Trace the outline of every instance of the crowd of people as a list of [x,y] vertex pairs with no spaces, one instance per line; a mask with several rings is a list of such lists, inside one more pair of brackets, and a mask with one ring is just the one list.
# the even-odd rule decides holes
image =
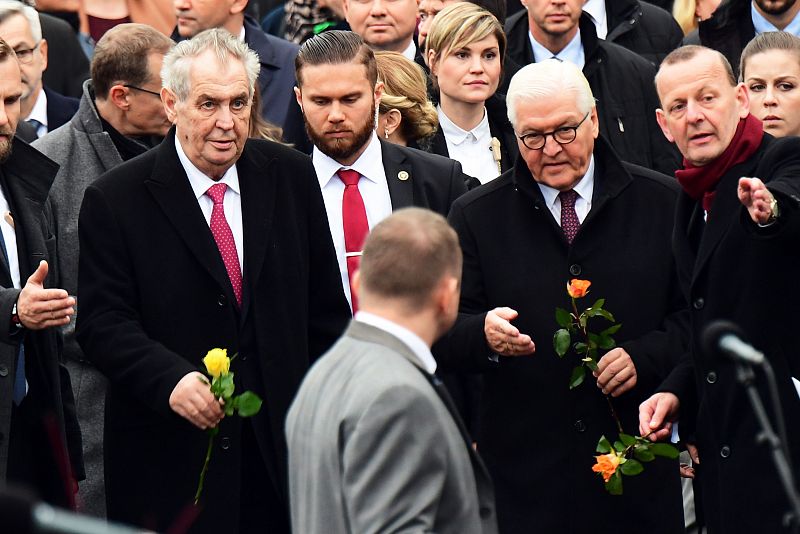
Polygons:
[[[156,532],[307,533],[415,532],[528,534],[534,532],[772,533],[800,531],[800,360],[793,341],[800,285],[793,271],[800,232],[800,0],[520,0],[292,0],[276,5],[257,0],[57,1],[0,0],[0,317],[0,437],[0,511],[21,494],[83,515]],[[249,390],[264,402],[247,418],[213,392],[203,358],[213,348],[227,349],[237,392]],[[683,456],[657,459],[630,436],[674,444]],[[573,318],[586,339],[553,336]],[[589,287],[588,312],[568,284],[576,280]],[[597,473],[604,452],[618,463]],[[748,363],[728,356],[749,346]],[[608,485],[625,474],[624,492]]]

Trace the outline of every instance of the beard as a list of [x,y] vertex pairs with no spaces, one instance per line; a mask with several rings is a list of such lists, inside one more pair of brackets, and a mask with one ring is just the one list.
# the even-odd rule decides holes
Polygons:
[[0,140],[0,164],[1,164],[8,160],[12,152],[12,149],[14,132],[1,131],[0,134],[7,135],[8,139]]
[[353,137],[346,139],[336,138],[332,139],[327,137],[325,133],[315,129],[308,121],[304,113],[303,117],[307,133],[315,146],[324,154],[337,161],[347,159],[359,151],[369,140],[374,130],[376,106],[374,102],[373,103],[371,112],[360,125],[355,125],[353,131]]
[[785,13],[795,5],[796,0],[756,0],[756,4],[764,13],[775,16],[779,16]]

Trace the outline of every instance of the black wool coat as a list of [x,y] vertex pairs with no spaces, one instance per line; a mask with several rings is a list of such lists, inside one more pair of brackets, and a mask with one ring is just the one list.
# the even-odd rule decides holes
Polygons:
[[[553,350],[552,337],[557,328],[554,309],[570,307],[565,284],[574,277],[591,280],[591,294],[578,303],[585,308],[601,297],[622,327],[615,339],[631,356],[638,372],[638,384],[613,402],[627,433],[638,433],[638,406],[665,377],[684,350],[685,308],[670,247],[677,182],[657,173],[621,162],[602,138],[595,143],[595,182],[591,210],[569,246],[521,156],[513,170],[456,200],[448,218],[460,237],[464,260],[460,319],[452,331],[435,349],[442,365],[485,370],[478,447],[495,482],[500,531],[506,533],[555,532],[683,532],[683,520],[677,462],[662,459],[648,464],[642,476],[626,478],[624,497],[606,495],[601,477],[591,470],[599,436],[615,437],[618,433],[607,402],[590,375],[582,386],[570,391],[568,385],[571,371],[579,359],[574,355],[560,359]],[[532,337],[538,349],[533,356],[492,360],[483,333],[485,311],[504,305],[520,312],[513,325]],[[608,323],[596,322],[595,332]]]
[[[706,223],[700,205],[684,193],[678,199],[674,246],[681,279],[690,300],[691,326],[691,359],[684,359],[660,388],[677,393],[681,402],[680,421],[696,419],[696,436],[701,461],[695,481],[702,489],[706,521],[711,533],[783,532],[781,517],[789,509],[767,446],[756,444],[759,425],[743,388],[737,381],[735,365],[728,359],[702,350],[703,331],[710,322],[719,319],[731,320],[742,329],[744,337],[767,356],[775,373],[788,436],[788,443],[795,480],[800,479],[800,399],[790,377],[800,377],[800,353],[797,346],[797,326],[800,322],[800,311],[796,304],[800,296],[800,281],[796,269],[800,230],[800,141],[793,137],[774,139],[766,133],[758,152],[745,162],[730,169],[720,180]],[[781,214],[777,222],[766,228],[757,228],[736,196],[740,176],[760,177],[778,200]],[[776,424],[764,374],[758,371],[755,383],[772,422]]]

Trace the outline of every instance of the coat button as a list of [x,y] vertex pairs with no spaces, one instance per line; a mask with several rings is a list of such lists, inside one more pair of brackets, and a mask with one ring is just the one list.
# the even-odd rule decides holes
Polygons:
[[0,365],[0,377],[6,377],[9,373],[9,372],[8,368],[4,365]]
[[714,371],[710,371],[706,376],[706,380],[708,384],[714,384],[717,380],[717,375]]
[[230,438],[228,437],[223,437],[220,442],[220,445],[223,450],[228,450],[230,447]]
[[720,456],[723,458],[727,458],[731,455],[731,450],[729,446],[725,445],[721,447],[720,452]]
[[490,507],[486,506],[481,506],[479,509],[479,514],[482,519],[486,519],[492,515],[492,511]]
[[574,264],[569,267],[569,271],[571,275],[575,276],[579,276],[580,275],[582,270],[580,265],[576,264]]
[[584,422],[581,420],[577,420],[573,425],[576,431],[580,432],[584,432],[586,430],[586,426]]
[[694,300],[693,305],[693,306],[695,310],[699,310],[703,309],[705,303],[703,298],[699,297]]
[[225,295],[224,294],[220,294],[218,297],[218,298],[217,302],[219,306],[224,307],[227,303],[227,299]]

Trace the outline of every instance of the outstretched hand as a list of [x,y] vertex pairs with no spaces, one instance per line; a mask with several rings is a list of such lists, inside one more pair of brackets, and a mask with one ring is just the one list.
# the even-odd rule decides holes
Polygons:
[[757,178],[751,178],[743,177],[739,179],[738,192],[738,197],[742,205],[746,207],[751,218],[756,224],[766,224],[769,220],[772,214],[772,204],[774,197],[763,182]]
[[48,273],[48,263],[43,260],[27,280],[18,297],[17,304],[17,314],[22,325],[27,329],[36,330],[66,325],[70,322],[70,318],[74,313],[75,298],[69,296],[66,290],[54,288],[45,289],[43,285]]
[[515,310],[505,307],[498,307],[488,312],[485,321],[484,330],[488,346],[497,354],[505,356],[521,356],[535,353],[535,345],[530,336],[522,333],[510,322],[519,315]]

